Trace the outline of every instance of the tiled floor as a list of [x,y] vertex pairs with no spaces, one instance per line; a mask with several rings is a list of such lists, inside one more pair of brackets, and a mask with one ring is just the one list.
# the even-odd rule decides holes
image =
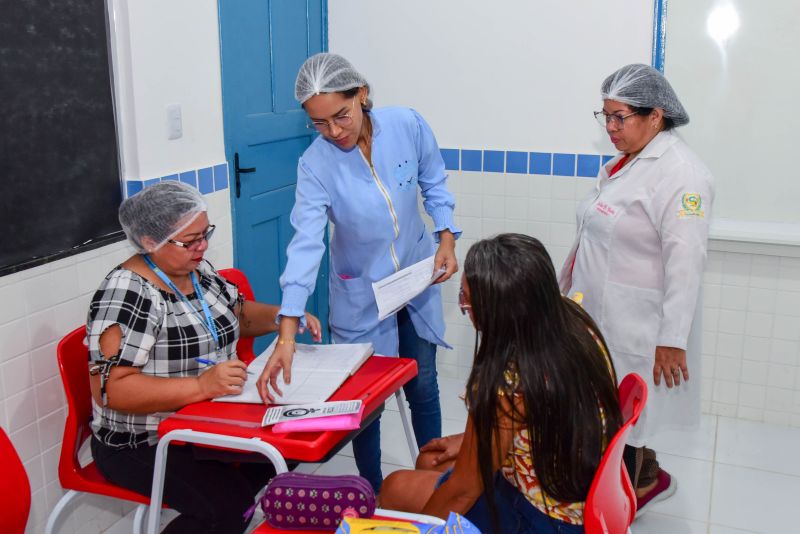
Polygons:
[[[633,534],[772,534],[780,532],[800,532],[793,511],[800,501],[800,429],[707,415],[703,417],[701,427],[693,432],[672,432],[663,435],[651,446],[658,451],[661,464],[677,478],[679,486],[675,496],[659,504],[635,522],[632,528]],[[410,458],[396,405],[393,401],[388,403],[383,417],[382,432],[383,467],[384,475],[398,469],[410,466]],[[440,382],[444,419],[444,433],[462,432],[467,412],[458,397],[464,386],[459,380],[441,378]],[[301,466],[302,471],[324,474],[356,473],[351,447],[347,447],[338,455],[324,465],[312,464]]]

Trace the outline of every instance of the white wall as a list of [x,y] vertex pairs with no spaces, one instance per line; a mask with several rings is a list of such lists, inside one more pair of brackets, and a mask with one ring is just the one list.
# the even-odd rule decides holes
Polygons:
[[[604,77],[626,62],[650,62],[654,2],[514,0],[490,3],[471,0],[376,2],[365,0],[329,0],[330,50],[347,56],[372,83],[376,105],[406,105],[418,109],[431,124],[442,148],[488,150],[613,154],[614,150],[590,114],[600,107],[599,86]],[[798,247],[712,241],[704,287],[704,343],[702,361],[693,379],[702,380],[702,410],[715,414],[800,426],[800,316],[795,303],[800,301],[800,264]],[[456,248],[460,259],[475,240],[505,231],[521,232],[536,236],[546,245],[558,269],[575,235],[575,204],[593,187],[591,178],[458,170],[450,173],[450,186],[456,197],[456,221],[465,231]],[[446,338],[456,349],[439,351],[439,371],[446,376],[465,378],[471,365],[474,330],[457,309],[458,279],[444,284]],[[752,227],[753,234],[765,233]]]
[[[217,6],[215,0],[113,0],[111,10],[115,32],[114,52],[119,64],[116,96],[125,179],[144,180],[183,171],[192,171],[224,162],[218,39]],[[107,272],[133,253],[123,242],[0,278],[0,426],[7,430],[26,467],[33,494],[27,532],[41,533],[50,511],[62,494],[56,473],[66,408],[54,352],[58,339],[85,321],[89,298]],[[101,532],[121,518],[131,507],[105,498],[81,498],[58,532]],[[219,268],[233,265],[229,190],[223,189],[207,195],[210,216],[218,228],[207,257]],[[182,103],[184,138],[167,141],[165,107],[172,103]]]
[[397,105],[415,107],[433,127],[441,147],[484,148],[605,153],[614,149],[590,113],[602,107],[599,90],[603,78],[621,65],[636,62],[649,63],[652,26],[652,1],[607,0],[600,3],[592,0],[505,0],[497,3],[480,0],[411,0],[383,2],[364,0],[329,0],[329,49],[348,58],[371,82],[376,106]]

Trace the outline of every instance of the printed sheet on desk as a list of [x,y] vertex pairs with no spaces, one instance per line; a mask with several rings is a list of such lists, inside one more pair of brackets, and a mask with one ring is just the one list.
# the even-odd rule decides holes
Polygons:
[[[296,344],[291,373],[291,385],[284,384],[282,373],[277,377],[278,386],[283,393],[282,397],[276,395],[276,404],[306,404],[326,401],[348,377],[357,371],[373,352],[372,343],[361,344],[342,344],[316,345]],[[256,388],[256,383],[276,345],[277,339],[248,366],[250,373],[241,394],[220,397],[214,400],[218,402],[263,403]]]

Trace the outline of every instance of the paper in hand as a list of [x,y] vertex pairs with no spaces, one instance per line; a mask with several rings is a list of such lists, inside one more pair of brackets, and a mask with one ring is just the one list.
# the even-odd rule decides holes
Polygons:
[[372,284],[373,291],[375,295],[380,321],[398,311],[412,299],[421,293],[446,272],[444,267],[434,272],[434,255],[423,260]]

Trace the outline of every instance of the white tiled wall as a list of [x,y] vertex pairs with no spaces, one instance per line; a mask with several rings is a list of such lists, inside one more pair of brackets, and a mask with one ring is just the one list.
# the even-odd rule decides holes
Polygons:
[[[710,250],[704,282],[704,328],[702,374],[702,405],[703,412],[800,427],[800,276],[800,259],[757,254],[722,252]],[[567,177],[451,171],[448,184],[456,199],[456,220],[464,232],[457,245],[457,254],[461,263],[470,245],[479,239],[503,232],[520,232],[535,236],[547,246],[558,272],[572,242],[575,231],[575,205],[593,186],[593,179]],[[438,350],[438,369],[443,376],[463,378],[469,373],[474,347],[474,331],[467,317],[462,316],[457,306],[459,276],[444,285],[444,310],[447,327],[446,338],[455,350]]]
[[[51,509],[63,493],[58,481],[57,469],[66,411],[63,389],[57,367],[55,348],[59,339],[85,321],[91,294],[110,270],[133,253],[126,243],[122,242],[0,278],[0,424],[8,433],[26,468],[32,491],[32,505],[27,532],[41,533]],[[100,532],[118,520],[130,507],[110,499],[82,498],[70,514],[59,532]],[[218,228],[206,257],[218,268],[232,266],[232,242],[229,191],[225,190],[207,195],[210,219]]]

